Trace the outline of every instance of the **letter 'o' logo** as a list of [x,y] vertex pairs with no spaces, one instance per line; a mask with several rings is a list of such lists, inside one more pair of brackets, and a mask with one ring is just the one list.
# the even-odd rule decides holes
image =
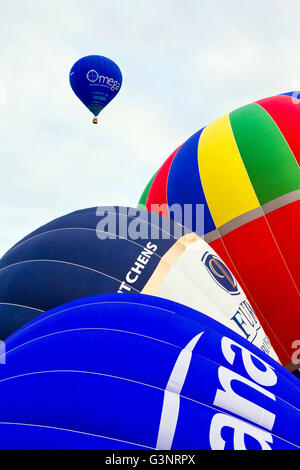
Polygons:
[[86,76],[89,81],[93,83],[97,81],[99,77],[99,76],[98,72],[92,69],[93,70],[90,70],[87,74],[87,76]]
[[212,253],[207,252],[202,256],[202,261],[213,280],[225,291],[232,295],[239,295],[240,293],[236,280],[231,273],[227,267],[221,259]]

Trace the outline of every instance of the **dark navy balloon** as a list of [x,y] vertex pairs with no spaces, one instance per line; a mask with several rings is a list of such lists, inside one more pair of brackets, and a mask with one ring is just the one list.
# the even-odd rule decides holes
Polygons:
[[177,303],[156,297],[139,294],[107,294],[77,300],[45,313],[20,329],[6,340],[6,366],[0,366],[0,449],[240,449],[299,449],[300,403],[300,382],[281,366],[257,348],[226,327],[199,312]]
[[[141,291],[157,267],[163,255],[174,245],[176,228],[182,233],[182,228],[174,221],[167,229],[162,216],[151,217],[150,212],[122,207],[95,208],[76,211],[54,220],[36,230],[14,245],[0,260],[0,339],[4,340],[15,330],[45,311],[75,299],[87,296],[118,291],[128,272],[142,252],[147,249],[147,269],[143,269],[132,286],[133,293]],[[140,240],[132,239],[130,233],[121,234],[125,227],[127,233],[131,221],[141,225],[142,230],[153,233]],[[100,238],[103,230],[108,213],[108,222],[114,238]],[[123,289],[130,289],[127,282]],[[146,248],[149,243],[150,249]]]
[[[44,312],[44,309],[35,308],[29,305],[21,305],[17,304],[12,296],[7,303],[5,300],[5,295],[3,295],[0,304],[0,340],[4,339],[10,334],[37,316]],[[16,293],[19,288],[21,288],[17,281],[21,279],[19,275],[14,288]],[[27,281],[24,279],[24,283],[28,285],[29,278]],[[12,293],[7,292],[8,296]]]
[[122,74],[117,64],[110,59],[103,56],[95,55],[91,55],[79,59],[73,66],[70,72],[70,84],[75,94],[94,115],[96,117],[107,104],[116,96],[120,89],[122,84]]

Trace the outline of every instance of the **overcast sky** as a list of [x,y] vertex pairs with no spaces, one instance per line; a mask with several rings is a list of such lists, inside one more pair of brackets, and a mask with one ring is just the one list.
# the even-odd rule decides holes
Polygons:
[[[14,0],[0,0],[0,53],[1,183],[0,188],[1,206],[0,256],[14,243],[31,231],[54,218],[72,211],[93,206],[118,204],[135,206],[144,187],[154,172],[171,152],[197,130],[221,115],[252,100],[300,87],[300,55],[299,0],[184,0]],[[74,95],[68,81],[69,70],[76,60],[88,54],[99,54],[112,58],[119,66],[123,74],[123,86],[116,98],[100,115],[99,126],[92,125],[90,113]]]

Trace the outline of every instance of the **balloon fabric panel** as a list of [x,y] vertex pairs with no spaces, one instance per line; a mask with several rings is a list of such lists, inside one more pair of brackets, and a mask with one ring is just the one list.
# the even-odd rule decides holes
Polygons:
[[138,205],[138,209],[145,209],[146,207],[146,203],[149,191],[150,188],[157,174],[157,171],[152,177],[149,182],[142,194],[139,201]]
[[[42,428],[37,444],[43,445],[43,434],[52,434],[52,448],[60,448],[58,441],[64,433],[69,433],[67,441],[72,449],[72,436],[88,448],[146,448],[169,449],[296,448],[299,444],[298,428],[300,416],[298,406],[300,395],[299,381],[264,353],[213,319],[182,305],[156,297],[137,294],[107,294],[74,301],[42,315],[13,334],[7,341],[7,367],[0,369],[0,403],[6,403],[0,410],[1,423],[16,424],[16,434],[10,429],[13,442],[9,442],[9,434],[4,442],[15,448],[19,445],[20,425]],[[236,434],[241,436],[239,440],[232,438]]]
[[260,206],[246,171],[233,135],[230,123],[229,114],[209,124],[203,131],[199,140],[198,155],[198,160],[200,176],[209,207],[217,229],[226,223]]
[[300,142],[299,137],[300,115],[300,99],[296,100],[295,98],[287,98],[282,96],[280,97],[274,97],[258,100],[257,103],[267,112],[277,125],[285,139],[299,165],[300,163]]
[[[192,219],[193,223],[192,230],[201,236],[205,233],[214,231],[216,227],[211,214],[200,177],[198,162],[198,150],[199,140],[204,129],[197,132],[184,143],[175,156],[169,172],[167,188],[167,198],[169,206],[176,204],[180,204],[183,209],[185,204],[193,205],[193,215]],[[202,204],[204,207],[204,227],[196,227],[196,222],[197,218],[195,213],[197,204]],[[178,184],[182,192],[178,193]]]
[[[291,278],[274,238],[264,217],[262,217],[238,228],[223,236],[221,241],[224,245],[230,260],[229,266],[237,276],[238,280],[245,289],[265,331],[268,331],[271,343],[279,356],[280,361],[285,365],[291,362],[291,346],[295,338],[295,330],[300,330],[299,316],[300,300],[299,295]],[[279,293],[284,292],[284,295],[274,296],[274,292]],[[213,241],[210,246],[217,249]],[[263,270],[259,265],[263,261]],[[283,320],[281,312],[285,312]]]
[[297,163],[284,137],[270,116],[263,108],[256,104],[250,104],[231,113],[230,120],[234,136],[250,180],[261,206],[276,198],[292,192],[300,188],[300,181]]
[[[169,216],[167,196],[167,184],[169,172],[173,161],[180,147],[178,147],[167,159],[158,171],[153,181],[148,193],[146,204],[146,208],[151,211],[157,212],[164,216]],[[153,205],[164,206],[162,207],[153,207]]]

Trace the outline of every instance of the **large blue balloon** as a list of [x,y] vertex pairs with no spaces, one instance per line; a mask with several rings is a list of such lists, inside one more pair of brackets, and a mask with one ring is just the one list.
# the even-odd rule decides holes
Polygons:
[[5,449],[75,449],[138,449],[299,449],[300,403],[300,383],[280,365],[237,334],[209,317],[182,305],[156,297],[139,294],[107,294],[75,301],[43,314],[6,339],[6,366],[0,366],[0,448]]
[[97,55],[91,55],[79,59],[73,66],[70,72],[70,84],[75,94],[94,115],[96,117],[105,106],[116,96],[120,89],[122,84],[122,75],[120,70],[116,63],[105,57]]
[[281,94],[283,95],[290,96],[296,99],[300,100],[300,91],[298,90],[293,90],[295,91],[291,91],[284,93]]

